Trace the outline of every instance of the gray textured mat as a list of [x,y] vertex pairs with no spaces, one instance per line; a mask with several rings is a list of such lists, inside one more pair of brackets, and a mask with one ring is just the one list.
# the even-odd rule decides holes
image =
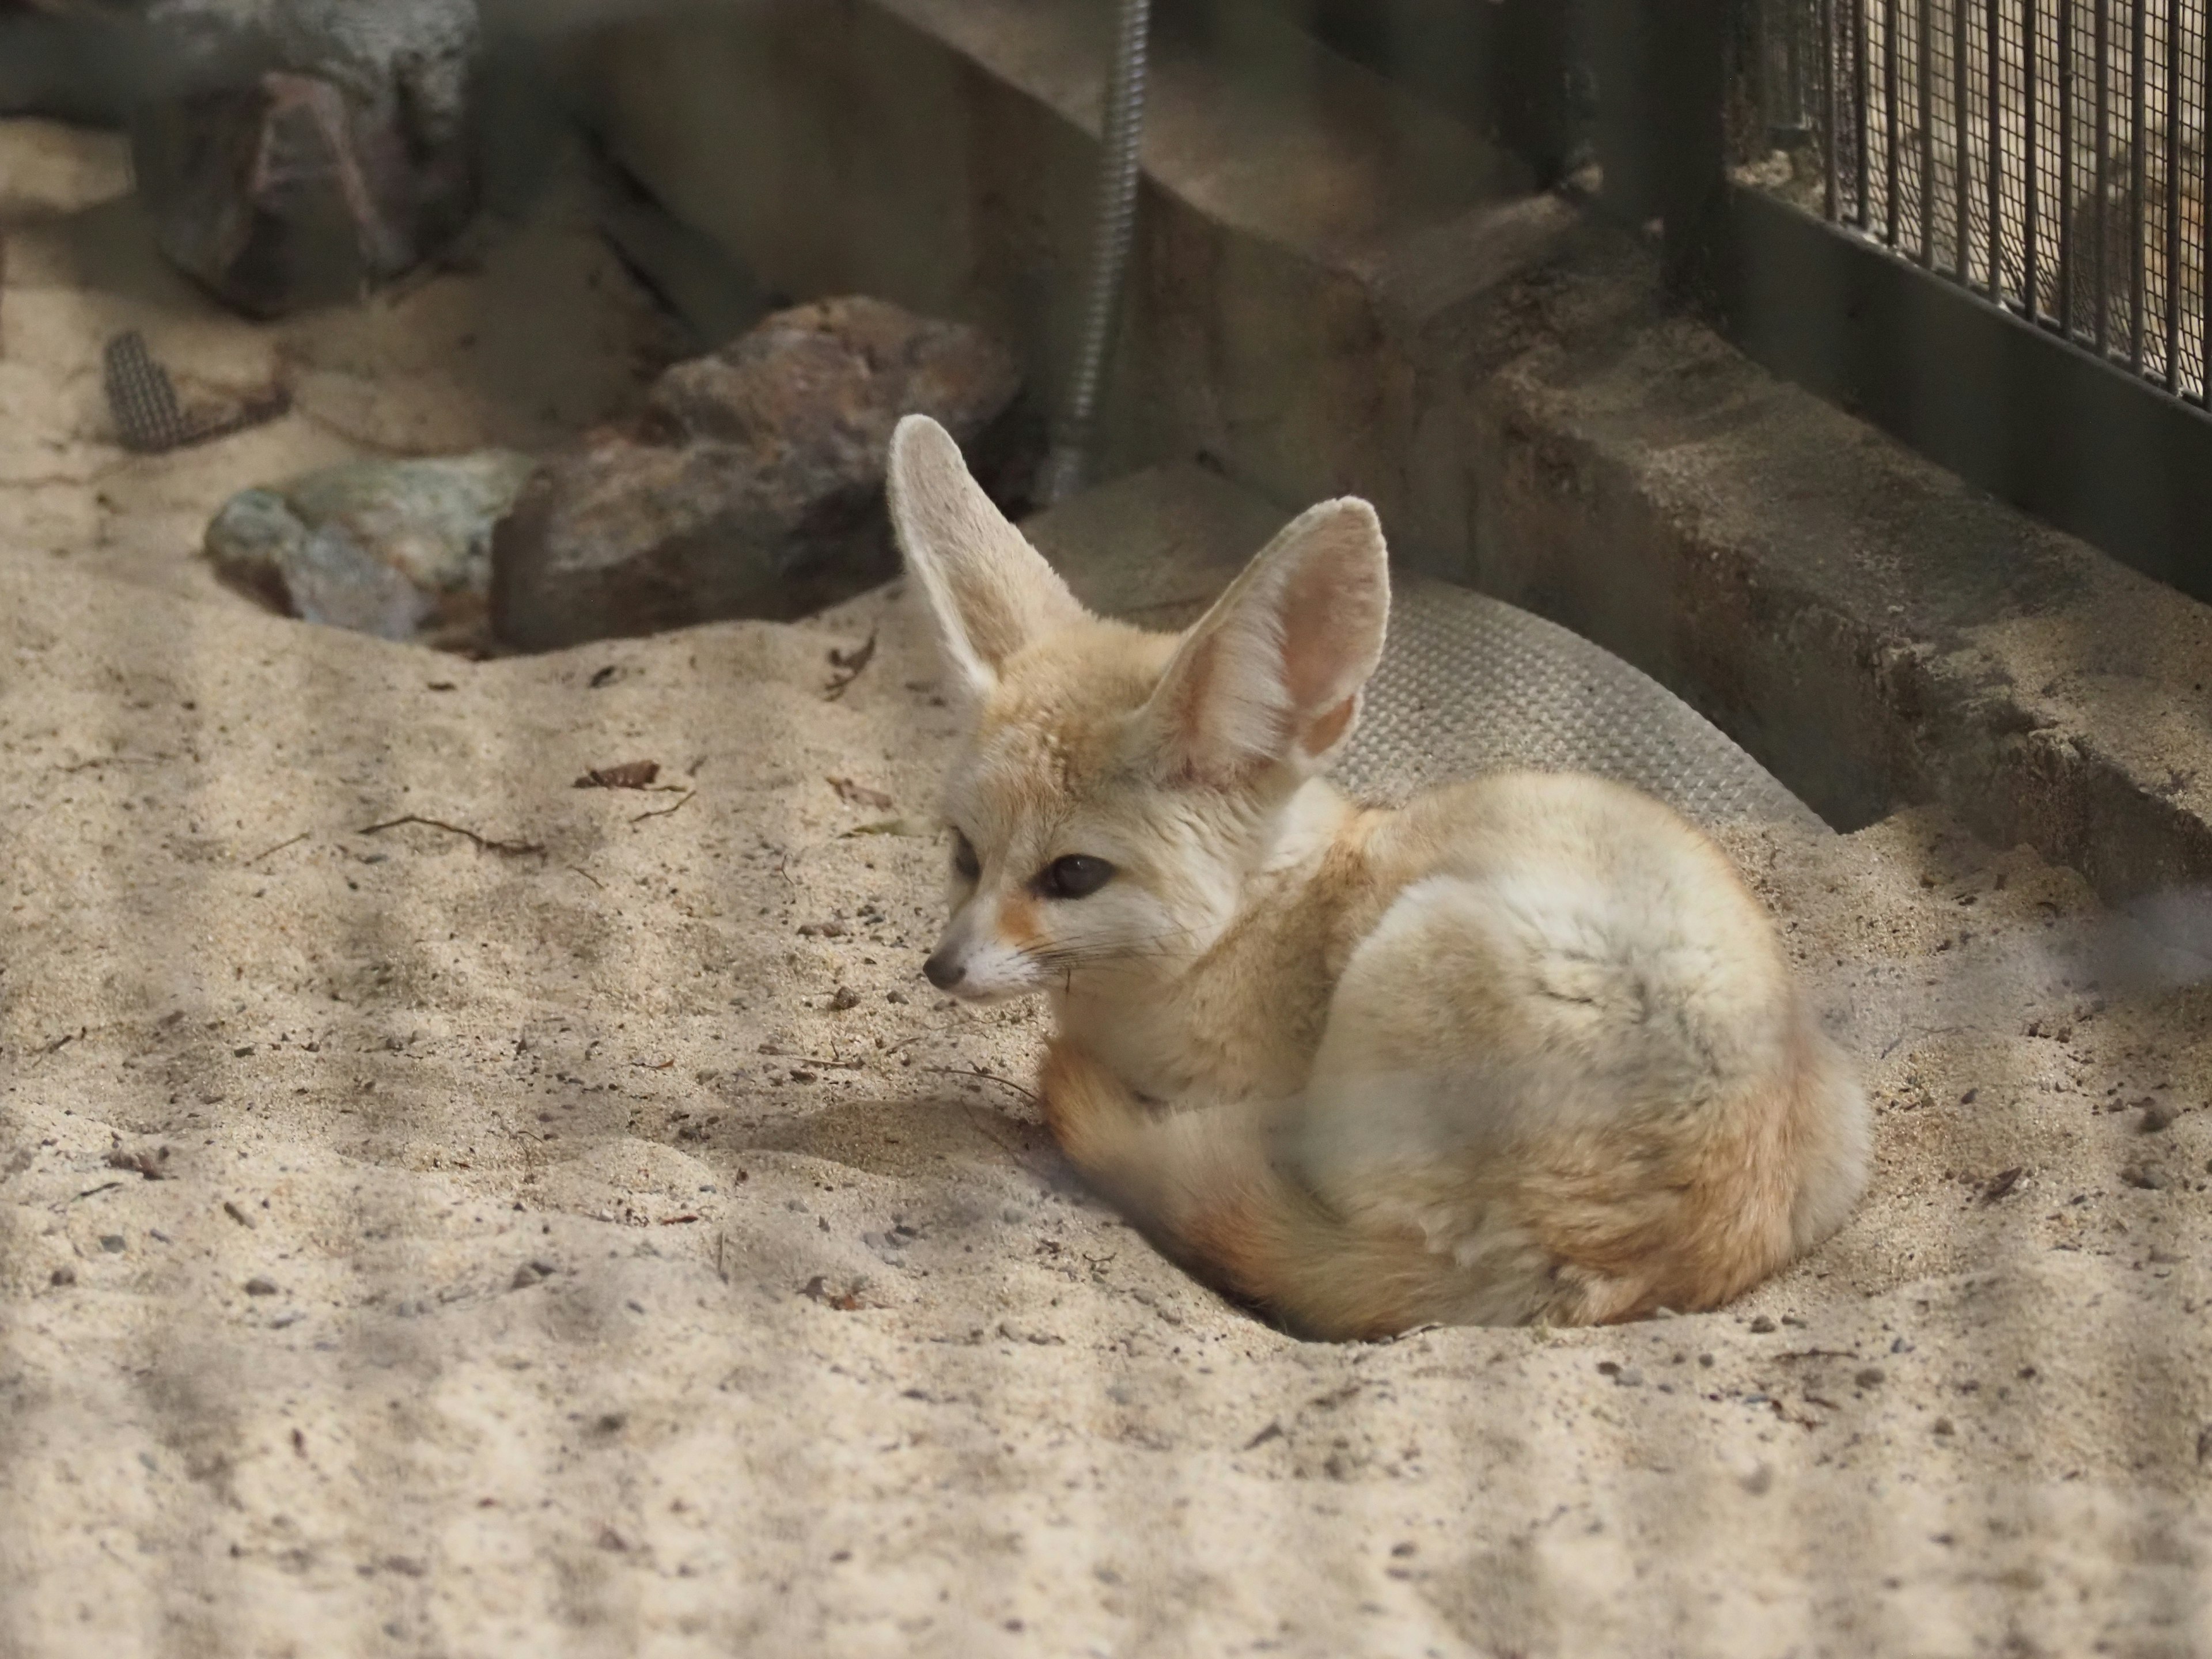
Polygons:
[[[1739,745],[1664,687],[1614,654],[1530,612],[1449,584],[1401,576],[1394,592],[1389,643],[1360,726],[1336,774],[1352,793],[1388,803],[1431,784],[1516,767],[1591,772],[1640,787],[1706,825],[1754,820],[1822,828],[1820,819]],[[1213,475],[1190,467],[1159,467],[1091,489],[1022,526],[1092,608],[1160,627],[1177,626],[1196,614],[1285,520],[1279,510]]]
[[1617,656],[1556,624],[1498,600],[1442,583],[1401,578],[1395,586],[1388,646],[1353,740],[1336,769],[1340,780],[1357,795],[1391,802],[1429,784],[1513,767],[1590,772],[1643,788],[1698,822],[1783,821],[1820,828],[1817,817],[1732,739],[1665,688]]

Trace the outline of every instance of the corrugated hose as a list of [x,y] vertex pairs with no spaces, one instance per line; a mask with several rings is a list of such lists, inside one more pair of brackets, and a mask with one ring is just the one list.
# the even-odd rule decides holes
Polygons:
[[1091,267],[1079,338],[1066,400],[1044,467],[1039,492],[1044,505],[1060,501],[1082,488],[1087,477],[1098,405],[1118,317],[1137,210],[1146,80],[1150,0],[1120,0],[1105,94]]

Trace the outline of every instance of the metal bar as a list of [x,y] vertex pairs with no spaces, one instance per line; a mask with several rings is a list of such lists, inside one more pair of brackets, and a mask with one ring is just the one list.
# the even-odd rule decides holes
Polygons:
[[1838,133],[1836,100],[1836,67],[1837,53],[1835,0],[1819,0],[1821,71],[1821,122],[1824,167],[1824,216],[1830,223],[1839,220]]
[[2182,80],[2182,0],[2168,0],[2166,72],[2166,97],[2165,143],[2166,203],[2164,383],[2168,392],[2179,392],[2179,325],[2182,300],[2180,216]]
[[1662,228],[1662,281],[1670,295],[1693,306],[1708,306],[1718,216],[1728,182],[1728,115],[1730,101],[1731,44],[1742,0],[1669,0],[1668,4],[1641,9],[1650,112],[1647,140],[1660,161],[1657,181]]
[[1856,191],[1856,222],[1862,231],[1869,228],[1871,173],[1869,153],[1871,87],[1869,58],[1867,0],[1854,0],[1852,40],[1854,73],[1853,116],[1854,119]]
[[[1808,9],[1802,0],[1778,0],[1784,23],[1781,33],[1782,72],[1786,95],[1783,109],[1790,146],[1802,144],[1812,126],[1808,53],[1807,50]],[[1777,7],[1771,3],[1762,10],[1762,17],[1771,17]]]
[[2147,36],[2148,0],[2133,0],[2131,35],[2130,173],[2129,212],[2131,260],[2130,304],[2129,362],[2138,371],[2144,369],[2147,223]]
[[2076,330],[2073,304],[2074,263],[2079,253],[2072,234],[2075,217],[2072,208],[2075,172],[2073,156],[2075,122],[2073,80],[2075,73],[2073,19],[2075,0],[2058,0],[2057,28],[2058,137],[2059,143],[2059,210],[2057,289],[2057,315],[2061,329],[2071,338]]
[[[2212,196],[2212,136],[2201,131],[2197,144],[2199,223],[2199,315],[2200,401],[2212,410],[2212,211],[2208,211]],[[2199,121],[2212,122],[2212,10],[2201,16],[2202,56],[2199,66]]]
[[2095,122],[2093,215],[2094,241],[2094,342],[2100,356],[2109,352],[2110,283],[2109,189],[2111,152],[2109,77],[2111,0],[2095,0],[2094,67],[2095,70]]
[[2024,131],[2023,161],[2024,199],[2022,307],[2031,323],[2038,319],[2039,208],[2039,174],[2041,149],[2039,140],[2038,35],[2039,28],[2039,0],[2023,0],[2023,105]]
[[1899,51],[1898,34],[1898,0],[1883,0],[1883,28],[1884,166],[1884,242],[1893,248],[1898,246],[1901,216],[1899,189],[1900,172]]
[[1953,27],[1954,197],[1956,278],[1962,283],[1970,283],[1970,161],[1966,0],[1951,0]]
[[1921,264],[1932,271],[1935,266],[1934,222],[1935,185],[1932,40],[1934,0],[1916,0],[1917,76],[1920,123],[1919,167],[1919,230]]
[[1992,301],[2002,305],[2005,297],[2002,279],[2002,127],[2001,18],[2004,0],[1988,0],[1985,7],[1986,77],[1988,114],[1988,161],[1987,179],[1989,268],[1988,294]]

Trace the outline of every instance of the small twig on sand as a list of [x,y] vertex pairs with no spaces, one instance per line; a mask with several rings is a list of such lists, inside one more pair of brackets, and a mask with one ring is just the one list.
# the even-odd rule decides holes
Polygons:
[[310,832],[302,832],[268,848],[243,861],[243,867],[250,867],[275,854],[307,839]]
[[696,789],[685,793],[679,800],[666,807],[653,809],[635,815],[630,821],[634,823],[650,818],[672,815],[690,801],[697,793]]
[[1048,1152],[1037,1156],[1019,1142],[1018,1122],[978,1103],[963,1106],[963,1114],[972,1128],[1003,1152],[1012,1164],[1036,1176],[1050,1179],[1054,1164]]
[[465,827],[445,821],[416,814],[409,814],[365,827],[354,833],[362,836],[370,836],[408,824],[418,824],[464,836],[483,849],[509,856],[541,855],[546,851],[543,843],[507,841],[488,837]]
[[1001,1085],[1014,1091],[1033,1105],[1042,1108],[1042,1101],[1037,1094],[1021,1085],[971,1065],[965,1068],[931,1066],[919,1068],[926,1072],[951,1076],[971,1077]]

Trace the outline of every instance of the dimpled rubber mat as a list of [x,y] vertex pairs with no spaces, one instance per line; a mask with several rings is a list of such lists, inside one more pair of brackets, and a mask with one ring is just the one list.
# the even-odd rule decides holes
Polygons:
[[1486,772],[1518,768],[1589,772],[1644,789],[1700,823],[1761,819],[1820,827],[1817,816],[1730,738],[1664,687],[1619,657],[1558,625],[1502,601],[1443,583],[1401,577],[1395,582],[1388,643],[1352,739],[1334,772],[1351,793],[1380,802],[1396,802],[1419,788]]
[[[1518,607],[1448,584],[1396,575],[1385,653],[1357,730],[1334,774],[1352,794],[1391,804],[1422,787],[1512,768],[1588,771],[1641,788],[1705,825],[1753,820],[1824,828],[1815,815],[1728,736],[1656,681],[1602,647]],[[1021,526],[1091,609],[1157,628],[1178,627],[1191,620],[1285,521],[1283,512],[1215,475],[1189,466],[1152,468],[1088,490]]]

